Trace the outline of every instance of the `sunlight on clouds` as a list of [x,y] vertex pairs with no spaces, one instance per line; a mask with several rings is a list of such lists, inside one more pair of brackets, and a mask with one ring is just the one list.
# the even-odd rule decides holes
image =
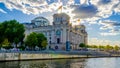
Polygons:
[[[0,2],[4,3],[8,9],[13,10],[11,9],[16,9],[21,11],[26,14],[35,14],[35,15],[45,12],[56,12],[59,7],[60,5],[61,7],[61,5],[67,9],[64,9],[63,7],[63,11],[61,11],[69,14],[71,15],[69,16],[73,17],[71,18],[75,20],[75,18],[78,19],[78,18],[82,20],[82,21],[87,20],[84,22],[88,22],[92,24],[96,24],[95,21],[102,19],[100,18],[105,18],[109,17],[112,13],[112,11],[119,12],[120,10],[119,8],[120,4],[119,5],[119,0],[113,0],[115,1],[111,0],[80,0],[80,4],[79,5],[75,5],[75,1],[73,0],[47,0],[49,1],[45,0],[1,0]],[[72,6],[74,7],[71,7]]]
[[73,5],[74,4],[74,0],[68,0],[68,5]]
[[[26,14],[33,14],[35,15],[40,14],[46,12],[51,12],[55,13],[57,12],[61,12],[57,9],[61,6],[64,8],[62,8],[62,12],[63,12],[69,14],[71,18],[71,23],[72,21],[75,25],[75,23],[78,19],[81,19],[81,23],[87,23],[86,22],[90,24],[101,24],[104,26],[99,29],[104,29],[106,27],[109,29],[113,29],[113,27],[112,28],[108,26],[112,26],[114,25],[102,23],[97,23],[97,21],[103,19],[103,18],[107,18],[111,16],[114,10],[115,13],[120,12],[120,8],[119,10],[120,5],[120,1],[118,0],[79,0],[80,4],[77,3],[77,5],[75,4],[75,0],[0,0],[0,2],[4,3],[7,8],[11,10],[16,9],[21,11]],[[76,23],[76,24],[80,24],[80,23]],[[1,11],[3,12],[2,9]]]
[[86,0],[80,0],[80,4],[82,4],[86,3]]
[[[119,4],[120,2],[119,0],[91,0],[90,2],[95,5],[98,9],[99,13],[98,11],[98,15],[104,17],[102,18],[106,18],[109,17],[112,13],[112,12],[117,6],[118,2]],[[116,5],[116,6],[115,7],[115,5]],[[118,9],[116,9],[116,10],[117,10]]]

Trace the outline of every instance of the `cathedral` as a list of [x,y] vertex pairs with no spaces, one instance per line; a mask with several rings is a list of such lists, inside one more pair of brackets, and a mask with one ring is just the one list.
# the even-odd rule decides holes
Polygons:
[[85,29],[85,26],[83,25],[78,25],[72,26],[72,23],[70,23],[70,19],[69,15],[68,15],[64,13],[58,13],[53,15],[53,21],[51,26],[50,23],[46,18],[42,17],[37,17],[32,20],[31,23],[24,23],[25,29],[26,29],[25,34],[26,36],[30,34],[31,32],[42,33],[47,37],[48,44],[47,49],[58,50],[68,50],[66,51],[72,50],[79,49],[79,44],[82,43],[87,44],[87,33]]

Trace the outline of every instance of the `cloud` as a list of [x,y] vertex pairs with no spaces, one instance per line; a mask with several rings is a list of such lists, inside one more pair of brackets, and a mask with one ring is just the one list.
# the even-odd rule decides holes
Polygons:
[[107,20],[103,20],[98,23],[102,25],[100,28],[102,30],[109,30],[106,32],[101,32],[100,35],[105,36],[113,36],[120,35],[120,23],[115,21]]
[[97,8],[93,5],[81,4],[83,5],[73,5],[70,7],[74,8],[73,13],[75,14],[75,18],[80,18],[81,19],[94,17],[95,16],[97,12]]
[[114,28],[118,28],[117,27],[119,28],[120,26],[120,22],[108,20],[101,20],[103,21],[99,21],[99,25],[100,24],[107,28],[112,28],[110,27]]
[[120,26],[120,23],[116,21],[106,20],[104,20],[99,23],[107,26]]
[[74,8],[73,13],[76,15],[75,18],[82,18],[80,19],[87,18],[91,18],[89,19],[95,18],[93,19],[97,20],[103,17],[105,18],[110,16],[112,12],[113,11],[118,12],[120,9],[119,10],[120,3],[119,5],[119,0],[113,0],[115,1],[111,0],[80,0],[80,3],[79,0],[77,4],[76,1],[72,0],[1,0],[0,2],[4,3],[8,9],[13,10],[11,9],[16,9],[22,11],[23,13],[30,14],[39,14],[43,12],[56,11],[57,9],[60,5],[67,6],[67,8]]
[[82,20],[80,21],[85,23],[86,22],[87,22],[91,24],[97,24],[97,20],[98,21],[104,18],[107,18],[112,15],[113,11],[116,13],[119,11],[119,0],[114,0],[116,1],[110,0],[80,0],[80,4],[78,5],[79,4],[75,5],[71,5],[70,7],[75,9],[72,11],[75,15],[74,18],[78,18]]
[[112,29],[118,29],[116,28],[120,27],[120,23],[116,21],[106,20],[101,20],[103,21],[99,21],[99,25],[100,24],[103,26],[99,29],[103,30]]
[[81,19],[82,24],[83,23],[87,23],[85,22],[92,24],[97,24],[97,20],[98,21],[104,18],[109,18],[107,17],[111,16],[113,11],[116,13],[120,12],[120,8],[119,10],[120,5],[120,1],[118,0],[81,0],[77,2],[76,0],[0,0],[0,2],[4,3],[6,7],[12,11],[14,9],[20,10],[21,11],[26,14],[33,14],[35,15],[40,14],[46,12],[57,12],[57,10],[62,4],[63,6],[63,10],[64,12],[69,14],[73,14],[74,15],[70,15],[74,21],[78,19]]
[[100,35],[105,36],[115,36],[120,34],[120,33],[116,32],[103,32],[105,33],[100,33]]
[[88,44],[91,45],[114,45],[112,46],[116,45],[120,45],[120,42],[118,41],[114,41],[101,39],[95,38],[89,38],[88,40]]
[[53,3],[49,5],[48,4],[46,1],[47,0],[1,0],[2,3],[4,3],[6,7],[12,11],[14,9],[19,10],[26,14],[36,14],[34,15],[39,14],[45,12],[51,11],[56,9],[53,8],[57,7],[55,8],[60,7],[58,5],[60,4],[56,3]]
[[8,13],[7,12],[0,8],[0,12],[4,13]]

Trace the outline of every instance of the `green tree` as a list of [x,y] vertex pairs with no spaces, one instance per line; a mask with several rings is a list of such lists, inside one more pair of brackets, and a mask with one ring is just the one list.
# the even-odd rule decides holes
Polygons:
[[87,46],[83,43],[81,43],[80,42],[79,47],[82,47],[83,48]]
[[10,45],[10,43],[7,38],[3,40],[5,41],[2,42],[2,47],[6,49],[9,49],[13,47]]
[[0,45],[2,45],[2,43],[4,40],[4,30],[2,24],[0,22]]
[[29,35],[28,35],[25,41],[25,45],[29,47],[29,48],[33,50],[37,44],[38,43],[37,34],[34,32],[33,32]]
[[4,38],[7,38],[10,43],[15,43],[16,45],[20,42],[23,42],[24,34],[24,30],[25,32],[24,26],[15,20],[11,20],[9,21],[4,21],[4,22],[0,24],[0,31],[1,33],[0,34],[3,39],[0,39],[0,42],[2,42]]
[[114,48],[112,46],[108,45],[106,45],[106,50],[112,50]]
[[47,45],[48,45],[47,40],[43,40],[41,44],[43,50],[44,49],[45,49]]
[[98,48],[98,46],[97,45],[93,45],[92,48]]
[[37,37],[38,41],[37,46],[41,49],[46,47],[47,45],[47,38],[43,35],[45,34],[39,33],[38,32]]
[[45,49],[48,43],[47,42],[47,38],[43,35],[45,34],[40,33],[36,33],[34,32],[29,35],[27,37],[25,41],[25,44],[31,48],[34,49],[35,47],[36,46],[37,46],[41,49]]
[[105,48],[105,46],[100,45],[99,48],[100,50],[104,50]]
[[120,49],[119,46],[115,45],[114,48],[115,51],[118,51]]
[[10,41],[9,43],[8,39],[4,39],[4,41],[2,43],[3,46],[9,46],[10,45]]

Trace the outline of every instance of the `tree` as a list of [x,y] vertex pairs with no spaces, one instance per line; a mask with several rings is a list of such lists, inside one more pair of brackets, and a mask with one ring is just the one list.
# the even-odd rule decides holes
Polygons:
[[105,48],[105,46],[99,45],[99,49],[102,50],[106,49]]
[[0,43],[1,45],[4,40],[4,30],[2,24],[0,22]]
[[48,45],[47,40],[43,40],[41,44],[43,50],[44,49],[45,49],[47,45]]
[[37,37],[38,41],[37,46],[41,49],[46,47],[47,45],[47,38],[43,35],[45,34],[39,33],[38,32]]
[[9,43],[8,39],[4,39],[3,43],[2,41],[3,46],[9,46],[10,45],[10,41]]
[[115,52],[116,51],[120,50],[119,49],[119,48],[116,44],[114,47]]
[[11,44],[10,43],[7,38],[3,40],[5,41],[2,42],[2,47],[6,49],[9,49],[13,47],[9,45]]
[[47,38],[43,35],[45,34],[40,33],[36,33],[34,32],[29,35],[27,37],[25,41],[25,44],[31,48],[32,48],[32,49],[36,47],[34,46],[37,46],[41,49],[45,49],[48,43],[47,42]]
[[7,38],[10,43],[15,43],[17,46],[18,43],[23,41],[24,35],[24,30],[25,32],[24,26],[15,20],[12,20],[8,21],[4,21],[4,22],[0,24],[0,36],[1,34],[0,44],[2,42],[4,38]]
[[33,32],[29,35],[28,35],[25,41],[25,45],[26,45],[31,49],[33,50],[37,44],[38,43],[37,34],[34,32]]
[[112,46],[108,45],[106,46],[106,50],[112,50],[114,48]]
[[79,47],[83,47],[82,48],[87,46],[83,43],[81,43],[80,42]]

